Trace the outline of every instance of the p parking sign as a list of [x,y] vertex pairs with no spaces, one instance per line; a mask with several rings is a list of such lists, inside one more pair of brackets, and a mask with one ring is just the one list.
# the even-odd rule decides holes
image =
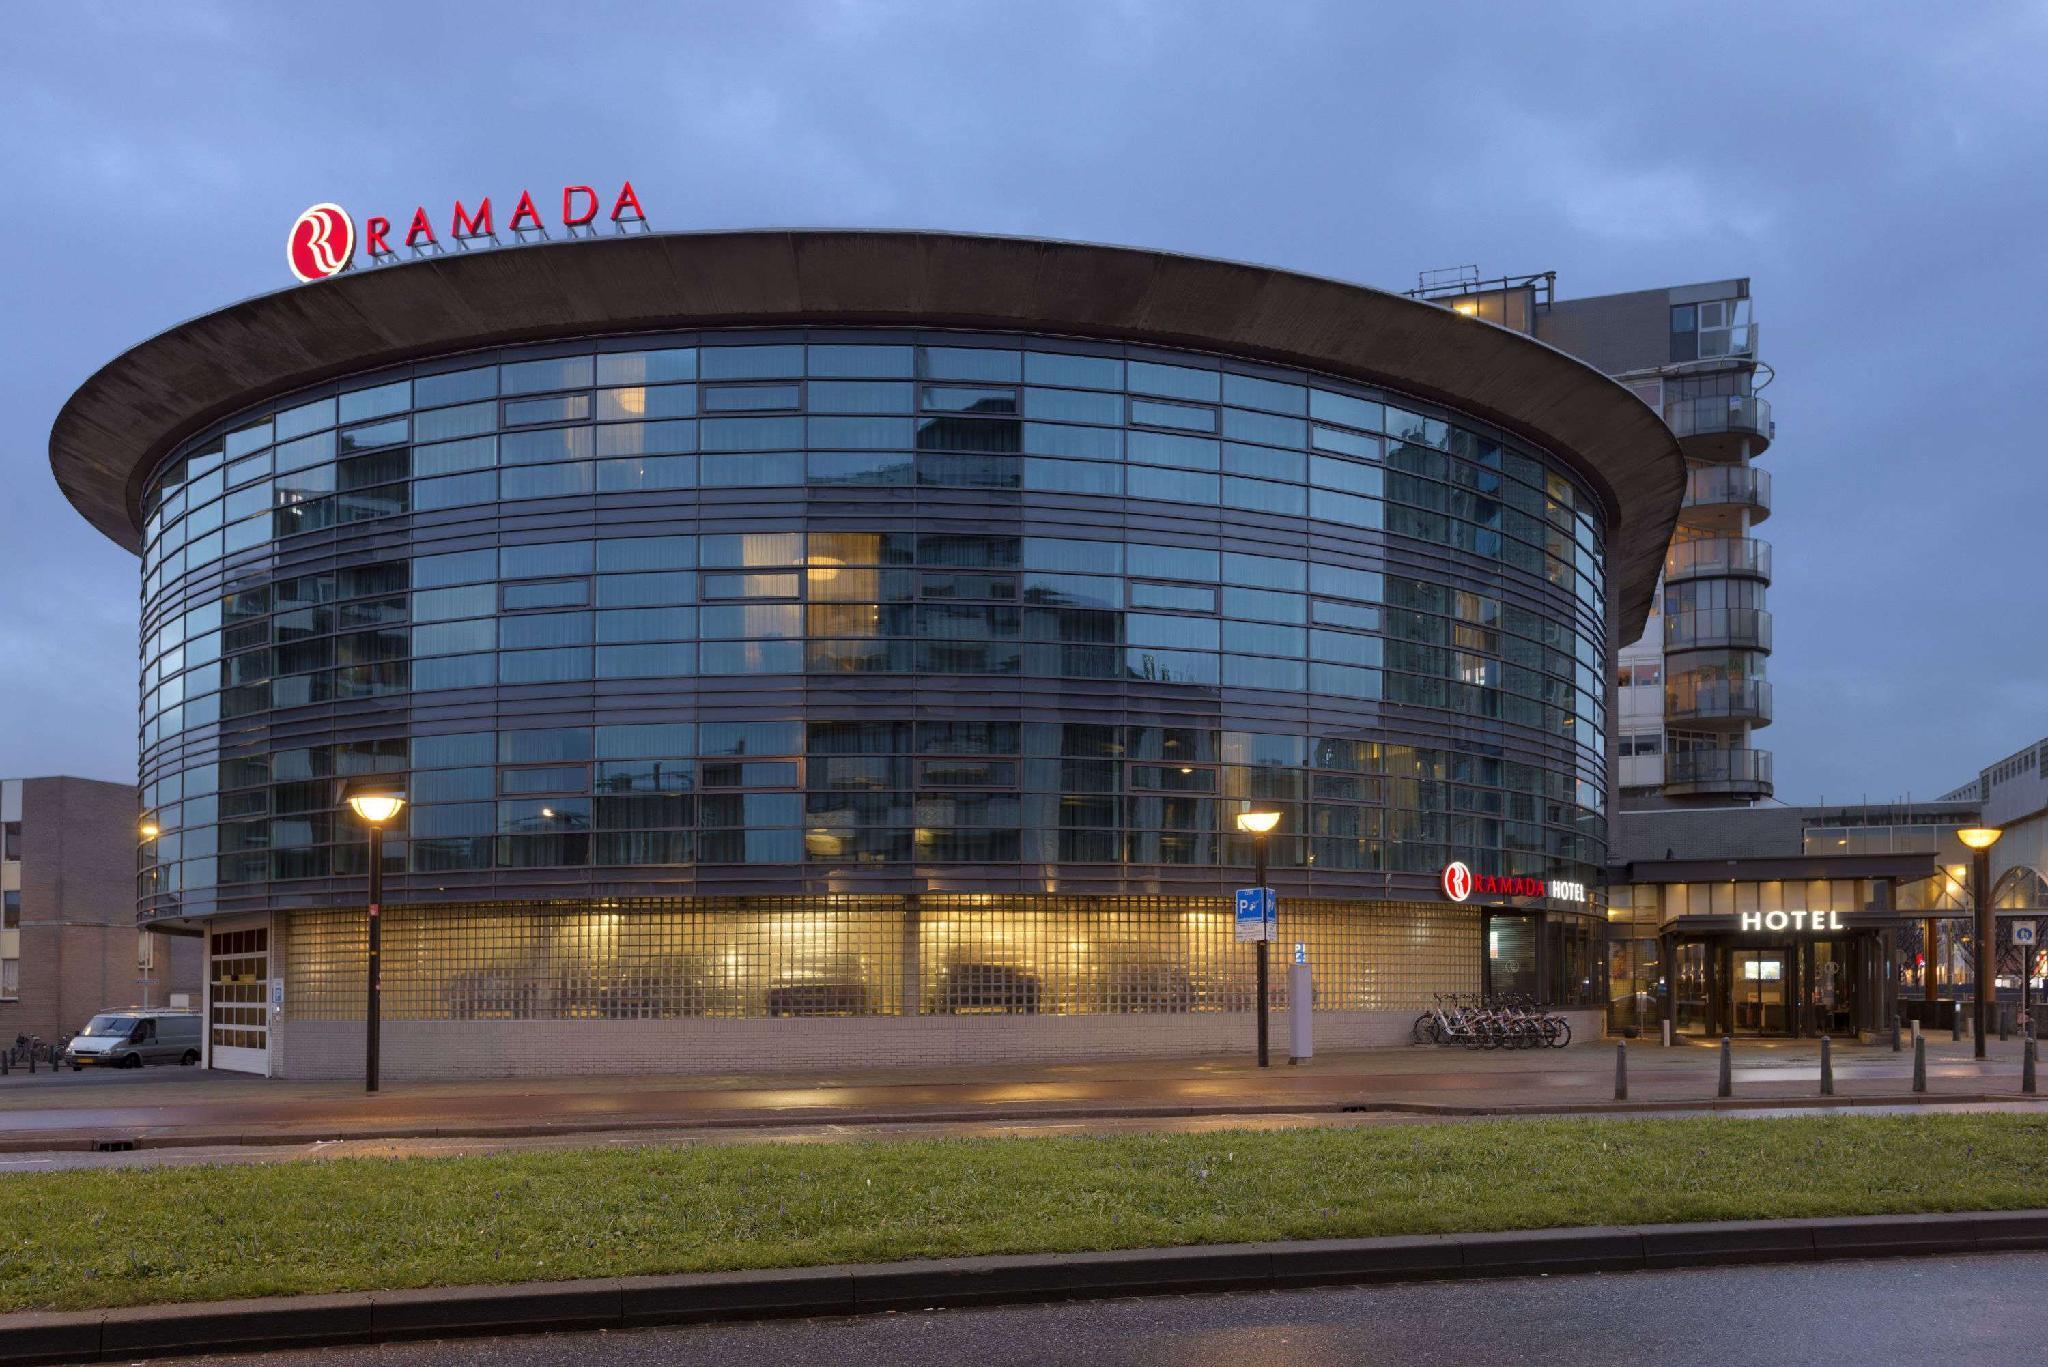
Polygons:
[[1240,942],[1253,942],[1275,939],[1275,895],[1272,887],[1262,888],[1241,888],[1236,890],[1234,907],[1235,939]]

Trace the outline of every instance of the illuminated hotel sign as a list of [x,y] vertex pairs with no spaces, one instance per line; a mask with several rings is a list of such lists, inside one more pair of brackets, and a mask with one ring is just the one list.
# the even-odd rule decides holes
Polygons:
[[1739,914],[1739,928],[1743,931],[1841,931],[1846,929],[1838,911],[1799,911],[1744,912]]
[[[352,268],[359,241],[355,222],[345,209],[330,202],[309,207],[293,224],[287,239],[287,260],[296,278],[306,282],[324,279]],[[416,257],[445,251],[425,207],[419,206],[401,233],[390,218],[372,215],[363,222],[359,244],[372,265],[388,265],[400,259],[400,247],[411,250]],[[499,245],[493,200],[487,195],[470,208],[457,199],[447,220],[447,236],[465,250],[481,246]],[[595,235],[603,200],[592,186],[574,185],[562,189],[558,225],[570,236]],[[505,221],[505,228],[519,243],[548,237],[548,227],[530,191],[523,190]],[[620,231],[646,224],[646,216],[634,189],[627,180],[612,199],[607,219]]]
[[1588,900],[1585,885],[1578,882],[1521,877],[1475,874],[1463,862],[1453,862],[1444,868],[1441,878],[1441,887],[1446,897],[1453,902],[1464,902],[1474,894],[1507,897],[1532,897],[1584,903]]

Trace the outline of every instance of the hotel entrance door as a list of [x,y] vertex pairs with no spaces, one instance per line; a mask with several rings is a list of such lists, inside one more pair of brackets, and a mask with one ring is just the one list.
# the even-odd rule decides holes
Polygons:
[[1733,1030],[1739,1033],[1778,1035],[1790,1033],[1790,1023],[1787,1011],[1791,956],[1786,950],[1732,950],[1732,980]]

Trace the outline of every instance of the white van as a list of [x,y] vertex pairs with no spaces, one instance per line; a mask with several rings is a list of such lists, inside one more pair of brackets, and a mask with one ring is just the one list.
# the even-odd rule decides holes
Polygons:
[[197,1064],[201,1058],[201,1018],[197,1012],[144,1009],[108,1010],[94,1016],[79,1035],[72,1039],[61,1057],[75,1072],[89,1066],[134,1068],[157,1063]]

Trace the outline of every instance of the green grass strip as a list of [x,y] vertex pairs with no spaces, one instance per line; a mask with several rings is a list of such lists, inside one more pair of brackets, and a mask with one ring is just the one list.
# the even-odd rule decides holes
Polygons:
[[2019,1208],[2048,1205],[2048,1119],[2021,1115],[1829,1116],[1771,1119],[1568,1119],[1119,1137],[901,1141],[538,1151],[492,1156],[60,1172],[0,1177],[0,1310],[67,1309],[282,1294],[896,1260],[909,1258],[1607,1224]]

